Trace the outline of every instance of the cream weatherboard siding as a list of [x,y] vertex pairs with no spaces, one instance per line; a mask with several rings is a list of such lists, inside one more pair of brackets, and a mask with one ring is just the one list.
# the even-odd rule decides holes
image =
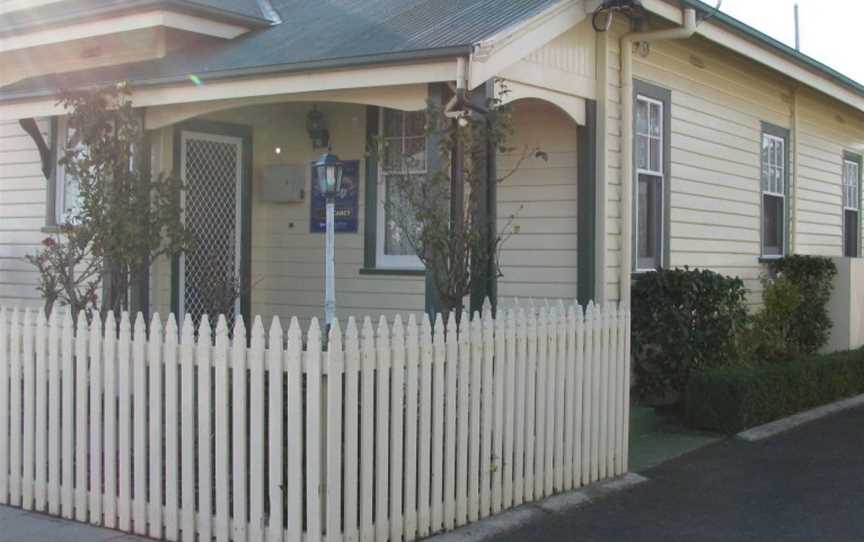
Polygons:
[[800,155],[800,178],[798,190],[798,231],[796,248],[799,252],[829,256],[839,256],[843,254],[842,239],[842,205],[841,180],[844,151],[861,154],[864,149],[864,121],[849,108],[838,104],[828,104],[813,93],[799,92],[799,115],[801,120]]
[[[249,125],[253,127],[252,238],[251,274],[251,312],[267,318],[277,315],[284,319],[296,315],[307,321],[314,316],[323,317],[323,273],[324,235],[309,233],[309,164],[321,156],[323,149],[313,150],[304,124],[310,104],[284,104],[279,105],[255,106],[208,115],[207,120]],[[391,316],[424,310],[424,278],[420,277],[361,275],[359,271],[363,266],[363,247],[366,132],[366,110],[363,106],[339,104],[317,104],[328,120],[334,153],[344,160],[360,160],[359,228],[357,233],[337,234],[335,247],[337,307],[338,316],[377,314]],[[260,187],[264,166],[273,164],[306,164],[306,200],[301,203],[274,203],[262,201]],[[170,265],[162,261],[153,295],[160,312],[170,311]],[[162,170],[170,170],[170,143],[163,145],[169,158],[163,158]],[[164,139],[171,141],[173,128],[163,130]],[[276,146],[282,150],[278,156],[275,152]]]
[[[33,142],[16,121],[1,121],[0,126],[0,305],[42,306],[39,292],[35,289],[38,283],[38,274],[33,266],[24,260],[25,255],[33,253],[38,249],[40,243],[47,235],[41,231],[45,224],[46,212],[46,182],[41,169],[40,156]],[[50,121],[40,120],[39,125],[46,139],[50,140]]]
[[[499,280],[499,295],[505,297],[575,299],[577,292],[577,124],[562,111],[549,103],[532,100],[522,100],[513,103],[513,126],[515,133],[510,143],[514,151],[498,158],[498,176],[503,177],[512,172],[512,176],[503,180],[498,188],[498,230],[511,234],[503,244],[501,258],[503,276]],[[537,148],[548,154],[548,162],[530,155],[530,151]],[[530,156],[514,171],[516,163],[526,150]],[[512,220],[509,230],[504,228]]]
[[[779,75],[699,38],[689,40],[653,43],[647,56],[634,55],[634,78],[671,90],[671,208],[669,230],[670,265],[706,268],[745,280],[752,304],[761,302],[761,277],[766,267],[760,263],[760,136],[762,121],[792,129],[792,86]],[[843,123],[824,97],[811,94],[800,100],[801,133],[798,205],[790,215],[798,218],[795,253],[837,255],[841,250],[840,177],[843,150],[853,150],[864,134],[850,110],[845,112]],[[617,296],[620,229],[618,202],[620,177],[618,149],[620,84],[618,42],[620,31],[609,42],[610,103],[609,108],[609,182],[607,287],[610,298]],[[791,153],[794,143],[794,132],[790,134],[790,182],[795,178]]]
[[672,89],[670,261],[671,265],[709,268],[723,274],[741,277],[752,294],[751,301],[758,302],[761,290],[760,275],[764,269],[759,263],[760,249],[760,169],[761,125],[763,121],[787,128],[791,128],[791,101],[788,88],[780,79],[706,43],[691,39],[689,43],[669,42],[653,45],[649,56],[634,63],[634,76]]
[[[524,149],[540,148],[550,156],[548,161],[529,156],[518,170],[499,185],[499,224],[502,229],[512,215],[517,231],[504,243],[500,296],[575,299],[577,250],[576,235],[576,124],[557,108],[546,103],[526,100],[514,103],[514,153],[499,157],[499,175],[511,170]],[[312,149],[304,126],[309,104],[286,104],[248,107],[209,115],[205,119],[253,126],[254,163],[252,213],[252,312],[266,317],[298,315],[305,319],[322,315],[323,234],[309,234],[309,200],[302,203],[271,203],[260,200],[260,180],[265,165],[295,163],[308,164],[319,157],[322,151]],[[424,277],[360,274],[363,263],[366,121],[365,106],[338,104],[318,104],[329,123],[334,153],[344,160],[361,159],[360,222],[357,234],[336,234],[336,271],[337,311],[341,316],[373,314],[395,315],[424,310]],[[170,311],[170,263],[163,259],[153,274],[151,293],[154,308],[163,314]],[[159,131],[160,171],[171,171],[173,127]]]

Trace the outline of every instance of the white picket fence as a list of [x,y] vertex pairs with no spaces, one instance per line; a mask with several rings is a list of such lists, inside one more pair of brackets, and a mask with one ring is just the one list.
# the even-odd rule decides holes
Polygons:
[[129,318],[73,322],[69,312],[46,319],[42,312],[0,310],[0,503],[168,540],[269,541],[409,541],[627,471],[629,388],[629,314],[612,306],[604,308],[557,305],[534,312],[511,308],[494,320],[489,313],[435,322],[381,318],[375,331],[369,317],[359,326],[350,318],[343,334],[336,322],[323,352],[319,324],[313,319],[304,344],[299,321],[292,319],[285,335],[277,317],[273,320],[267,340],[261,317],[255,319],[249,344],[243,322],[238,319],[231,333],[221,316],[214,332],[205,317],[196,333],[188,318],[179,333],[172,315],[164,326],[156,314],[147,328],[140,315],[132,326]]

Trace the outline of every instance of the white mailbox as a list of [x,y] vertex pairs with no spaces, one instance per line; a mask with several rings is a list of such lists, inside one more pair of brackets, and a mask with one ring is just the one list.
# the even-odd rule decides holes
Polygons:
[[306,166],[302,164],[287,164],[283,165],[270,165],[265,167],[261,185],[261,196],[263,201],[282,203],[294,203],[304,201],[306,193]]

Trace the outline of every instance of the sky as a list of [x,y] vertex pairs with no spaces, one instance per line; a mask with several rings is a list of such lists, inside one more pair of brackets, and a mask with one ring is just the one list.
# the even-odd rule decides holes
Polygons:
[[[794,47],[794,4],[799,4],[799,15],[801,51],[864,85],[864,61],[859,44],[862,36],[861,21],[864,21],[864,0],[723,0],[721,10],[772,37]],[[703,0],[707,4],[716,5],[717,0]]]

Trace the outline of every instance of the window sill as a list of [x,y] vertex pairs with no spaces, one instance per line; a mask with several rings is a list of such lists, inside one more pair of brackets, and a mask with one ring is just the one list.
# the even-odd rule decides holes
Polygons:
[[387,268],[371,268],[365,267],[359,269],[359,275],[373,275],[406,276],[425,276],[426,272],[424,269],[409,269]]
[[775,256],[760,256],[758,259],[759,263],[766,264],[772,263],[777,261],[784,257],[783,255],[777,255]]

